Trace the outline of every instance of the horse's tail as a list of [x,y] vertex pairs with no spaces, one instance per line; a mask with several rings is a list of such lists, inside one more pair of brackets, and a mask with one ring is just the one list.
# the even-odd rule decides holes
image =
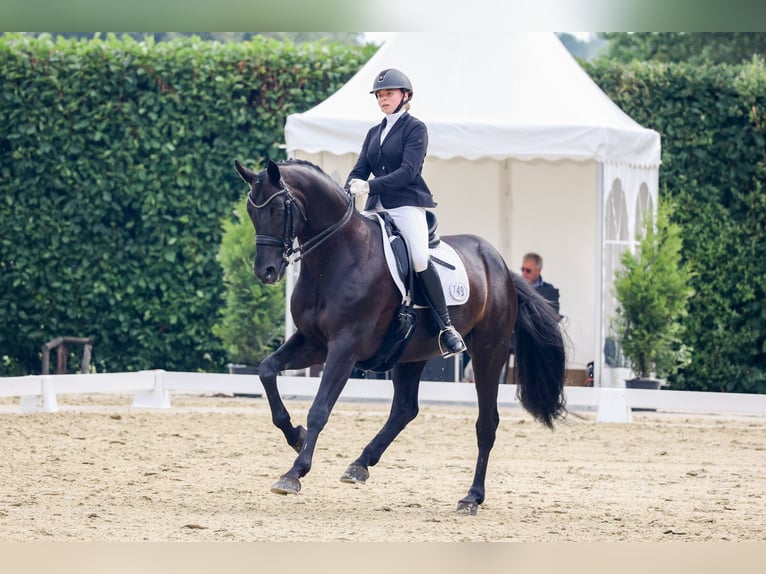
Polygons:
[[536,419],[552,429],[554,421],[566,414],[564,391],[565,371],[566,360],[564,339],[558,323],[559,318],[552,305],[537,293],[520,275],[512,274],[518,298],[518,312],[515,327],[515,357],[514,382],[517,386],[517,394],[522,406]]

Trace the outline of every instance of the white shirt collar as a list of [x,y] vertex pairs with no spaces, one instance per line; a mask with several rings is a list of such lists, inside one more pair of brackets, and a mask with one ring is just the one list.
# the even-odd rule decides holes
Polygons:
[[391,114],[386,114],[386,123],[381,133],[381,140],[381,144],[385,138],[390,131],[393,126],[403,114],[407,112],[407,109],[403,109],[398,112]]
[[387,125],[393,125],[403,114],[407,112],[406,108],[401,110],[395,113],[390,114],[386,114],[387,121]]

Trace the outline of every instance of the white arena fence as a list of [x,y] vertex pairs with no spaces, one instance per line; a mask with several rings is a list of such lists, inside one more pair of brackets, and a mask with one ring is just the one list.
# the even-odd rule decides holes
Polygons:
[[[171,408],[171,395],[176,393],[259,395],[264,392],[258,375],[199,373],[153,370],[133,372],[88,374],[44,375],[0,378],[0,397],[18,397],[21,413],[58,412],[57,396],[65,394],[115,393],[132,394],[134,408]],[[566,386],[565,390],[567,405],[570,409],[596,409],[598,422],[631,422],[633,409],[647,409],[672,412],[709,414],[766,415],[766,395],[746,394]],[[474,384],[422,381],[419,396],[422,402],[477,404]],[[350,379],[340,396],[341,400],[391,401],[393,394],[391,380]],[[316,394],[320,379],[316,377],[294,376],[280,376],[277,383],[283,399],[312,399]],[[498,402],[500,406],[520,406],[514,384],[499,385]]]

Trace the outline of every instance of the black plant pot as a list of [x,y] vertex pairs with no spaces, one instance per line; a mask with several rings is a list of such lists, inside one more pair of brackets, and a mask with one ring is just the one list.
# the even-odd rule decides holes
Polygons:
[[626,380],[625,382],[626,388],[639,389],[657,390],[661,388],[662,382],[658,380],[646,378],[633,378],[635,379]]
[[[636,389],[657,390],[661,388],[662,382],[658,380],[646,378],[636,378],[634,379],[630,379],[625,381],[626,388],[631,389]],[[651,408],[640,408],[636,407],[631,409],[633,411],[641,411],[656,412],[657,409]]]

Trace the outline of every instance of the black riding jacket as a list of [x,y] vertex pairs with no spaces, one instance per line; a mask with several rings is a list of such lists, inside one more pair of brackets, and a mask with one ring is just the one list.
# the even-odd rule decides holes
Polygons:
[[393,208],[405,206],[416,206],[428,208],[436,206],[431,193],[422,176],[422,170],[428,143],[428,136],[425,123],[405,112],[395,123],[381,145],[379,136],[385,125],[385,121],[373,127],[368,131],[358,159],[346,182],[346,190],[351,179],[367,180],[371,173],[376,177],[369,180],[370,190],[365,209],[371,209],[379,196],[383,208]]

